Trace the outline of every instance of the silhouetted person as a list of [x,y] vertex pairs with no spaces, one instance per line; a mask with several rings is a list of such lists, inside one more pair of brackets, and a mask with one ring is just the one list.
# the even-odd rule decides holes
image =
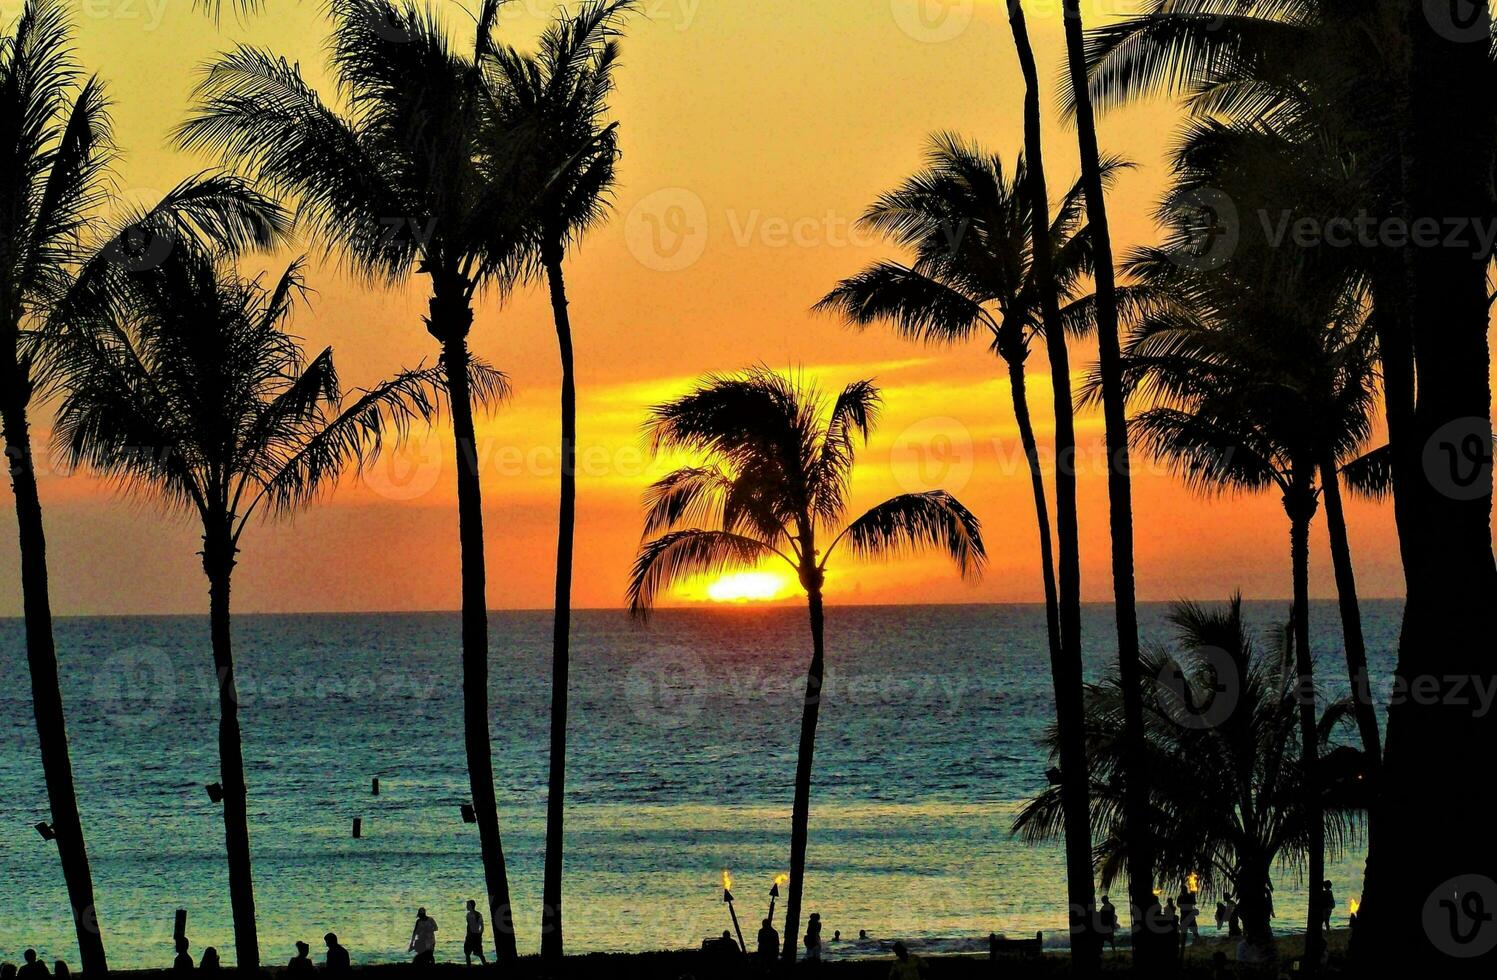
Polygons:
[[909,953],[902,941],[896,941],[892,947],[896,958],[889,972],[889,980],[920,980],[924,973],[924,964],[920,957]]
[[222,967],[217,949],[213,946],[209,946],[204,949],[199,965],[199,972],[215,973],[219,973]]
[[1179,908],[1181,927],[1181,937],[1182,943],[1186,933],[1190,934],[1199,941],[1198,914],[1196,895],[1183,885],[1179,897]]
[[859,941],[865,941],[869,939],[867,931],[860,929],[859,934]]
[[483,939],[485,927],[483,917],[477,909],[475,900],[469,899],[466,904],[466,932],[464,942],[464,953],[467,964],[471,965],[472,957],[476,955],[479,959],[481,964],[487,965],[483,947]]
[[733,938],[730,930],[724,929],[721,936],[711,942],[709,948],[714,954],[724,958],[736,958],[743,952],[738,944]]
[[408,952],[413,950],[416,954],[412,962],[416,964],[434,964],[435,933],[439,930],[436,921],[427,914],[427,910],[423,907],[419,908]]
[[761,967],[771,970],[777,962],[780,950],[780,937],[769,918],[764,918],[757,935],[756,959]]
[[24,961],[17,973],[17,980],[31,980],[35,978],[51,976],[45,964],[38,959],[38,955],[35,949],[29,948],[24,951],[23,957]]
[[297,952],[295,956],[288,961],[286,972],[287,976],[299,977],[312,976],[315,972],[315,966],[310,957],[310,948],[308,944],[298,940],[295,944]]
[[53,977],[70,977],[71,972],[65,961],[59,959],[54,962],[53,973]]
[[8,962],[0,963],[0,980],[15,980],[17,973],[17,969],[14,963]]
[[1322,922],[1323,931],[1329,931],[1331,927],[1331,919],[1335,906],[1335,899],[1331,880],[1325,880],[1322,885],[1320,900],[1321,904],[1319,911]]
[[184,936],[178,936],[175,940],[175,955],[172,969],[174,973],[180,973],[191,972],[194,968],[194,963],[190,955],[188,938]]
[[1110,945],[1112,950],[1116,951],[1116,938],[1117,914],[1115,906],[1111,903],[1108,895],[1103,894],[1099,911],[1099,930],[1101,938]]
[[330,976],[347,976],[351,971],[351,963],[350,956],[346,948],[339,944],[336,934],[330,932],[323,937],[326,946],[325,965],[325,971]]
[[1218,933],[1226,922],[1227,917],[1225,904],[1221,901],[1217,901],[1215,911],[1215,922]]
[[807,931],[804,937],[805,955],[805,962],[816,964],[821,962],[821,922],[819,913],[812,913],[809,918],[807,926]]
[[831,941],[835,943],[841,943],[840,934],[840,930],[834,930],[834,934]]

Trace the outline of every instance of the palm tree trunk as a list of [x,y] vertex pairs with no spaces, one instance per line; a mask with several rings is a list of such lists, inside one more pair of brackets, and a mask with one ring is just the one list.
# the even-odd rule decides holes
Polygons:
[[[1490,612],[1497,600],[1497,571],[1492,552],[1491,390],[1486,273],[1490,259],[1467,232],[1459,247],[1409,247],[1411,323],[1417,378],[1417,403],[1407,439],[1389,432],[1394,446],[1395,494],[1406,493],[1399,531],[1416,542],[1405,570],[1407,594],[1396,681],[1404,691],[1433,679],[1446,691],[1454,678],[1467,686],[1492,684],[1494,668],[1488,645],[1469,641],[1488,633]],[[1448,901],[1453,909],[1493,911],[1489,870],[1497,866],[1497,840],[1490,832],[1488,815],[1473,801],[1473,759],[1489,756],[1497,743],[1497,715],[1475,711],[1467,698],[1398,698],[1389,708],[1377,816],[1378,835],[1370,853],[1357,959],[1397,974],[1437,973],[1443,977],[1489,976],[1497,949],[1476,956],[1471,937],[1491,930],[1469,914],[1438,930],[1423,927],[1426,902]],[[1461,4],[1470,21],[1453,32],[1421,4],[1408,4],[1405,35],[1410,43],[1404,174],[1410,213],[1426,221],[1489,219],[1497,110],[1490,87],[1488,4]],[[1439,833],[1430,833],[1430,814],[1439,814]]]
[[59,857],[73,915],[83,973],[101,977],[109,972],[95,907],[91,872],[75,789],[52,628],[44,527],[29,438],[29,425],[12,339],[4,390],[7,397],[3,413],[3,431],[16,503],[27,656],[38,742]]
[[1339,484],[1339,473],[1333,461],[1322,461],[1320,469],[1332,561],[1336,581],[1348,674],[1353,693],[1356,719],[1371,778],[1375,781],[1380,765],[1381,742],[1367,665],[1365,644],[1353,565]]
[[809,824],[809,801],[814,750],[824,668],[824,610],[820,572],[813,569],[802,573],[807,595],[813,653],[808,672],[798,753],[792,812],[792,829],[789,880],[785,911],[782,960],[787,965],[794,965],[799,944],[799,931]]
[[1051,524],[1044,484],[1044,477],[1028,404],[1024,362],[1020,357],[1008,358],[1009,371],[1015,415],[1022,445],[1030,472],[1038,529],[1047,625],[1047,637],[1052,664],[1062,656]]
[[230,590],[235,551],[227,516],[214,514],[205,524],[203,566],[210,585],[210,633],[219,693],[220,712],[219,735],[220,775],[231,906],[235,939],[236,964],[241,972],[257,972],[260,965],[247,807],[247,793],[238,710],[239,706],[231,636]]
[[1270,861],[1254,858],[1243,858],[1235,883],[1237,914],[1243,924],[1243,938],[1249,946],[1259,951],[1265,962],[1270,963],[1276,961],[1276,945],[1271,926]]
[[563,836],[568,704],[569,644],[575,522],[576,473],[576,401],[572,336],[563,273],[561,248],[555,247],[544,257],[558,341],[562,372],[561,391],[561,462],[553,637],[551,724],[543,892],[542,959],[559,963],[563,954],[562,913]]
[[1025,82],[1025,149],[1035,283],[1040,293],[1045,336],[1053,383],[1056,433],[1056,513],[1059,550],[1058,579],[1059,657],[1052,660],[1052,678],[1055,695],[1066,841],[1069,921],[1074,969],[1083,976],[1098,971],[1102,947],[1096,927],[1095,890],[1092,868],[1089,771],[1086,756],[1080,628],[1079,538],[1076,495],[1076,450],[1068,351],[1060,317],[1050,249],[1050,220],[1042,151],[1037,70],[1020,1],[1010,4],[1010,23]]
[[477,448],[468,378],[469,356],[464,333],[447,332],[442,358],[448,384],[455,438],[460,541],[464,712],[464,737],[474,811],[478,827],[496,956],[501,964],[512,964],[518,957],[504,854],[500,835],[489,731],[488,648],[483,522]]
[[1320,892],[1324,874],[1324,825],[1318,761],[1318,742],[1313,665],[1310,651],[1308,618],[1309,530],[1316,503],[1313,491],[1301,484],[1284,499],[1291,524],[1291,548],[1293,587],[1293,637],[1297,675],[1296,696],[1300,721],[1304,800],[1304,816],[1308,832],[1308,884],[1310,889],[1305,942],[1305,970],[1312,972],[1318,971],[1325,939],[1321,930]]
[[1063,8],[1069,72],[1076,108],[1075,114],[1088,225],[1093,247],[1099,360],[1108,466],[1108,487],[1115,616],[1124,711],[1123,736],[1125,787],[1124,835],[1127,843],[1130,898],[1134,907],[1147,907],[1153,900],[1154,853],[1148,822],[1149,775],[1144,750],[1143,700],[1136,606],[1129,442],[1123,386],[1114,267],[1096,127],[1086,74],[1084,34],[1078,0],[1065,0]]

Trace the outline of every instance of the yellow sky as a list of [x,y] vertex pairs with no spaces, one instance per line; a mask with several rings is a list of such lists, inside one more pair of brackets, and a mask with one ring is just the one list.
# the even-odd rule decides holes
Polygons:
[[[919,349],[879,329],[857,334],[808,309],[836,280],[894,252],[850,226],[872,199],[916,169],[928,133],[949,128],[1010,157],[1021,148],[1021,84],[1001,0],[645,0],[628,26],[616,105],[624,154],[614,216],[567,263],[579,367],[581,453],[576,600],[579,607],[619,606],[639,530],[639,492],[663,467],[644,458],[637,431],[647,405],[681,391],[696,375],[754,364],[800,368],[830,389],[867,376],[883,384],[887,412],[854,480],[854,510],[902,490],[946,486],[983,519],[992,565],[983,582],[968,585],[934,559],[884,567],[842,564],[829,581],[834,601],[1034,601],[1040,599],[1033,514],[1001,366],[977,343],[962,349]],[[236,607],[245,611],[455,608],[458,599],[451,437],[439,430],[288,524],[252,529],[236,577]],[[239,39],[274,48],[327,92],[319,0],[268,0],[264,14],[214,25],[186,0],[72,0],[82,62],[109,82],[124,197],[148,201],[211,161],[172,152],[166,134],[184,116],[196,66]],[[472,339],[473,349],[512,376],[515,400],[480,425],[492,607],[549,606],[555,529],[557,364],[546,298],[534,289],[500,304],[486,297]],[[44,476],[54,607],[62,613],[201,611],[205,594],[191,522],[115,496],[85,476]],[[1217,597],[1238,586],[1251,597],[1288,594],[1288,533],[1276,498],[1201,500],[1143,460],[1135,478],[1139,589],[1144,598]],[[425,304],[420,282],[405,290],[364,290],[330,267],[313,264],[314,305],[294,322],[309,347],[334,346],[345,383],[362,385],[435,354],[419,320]],[[1177,116],[1162,102],[1103,117],[1103,146],[1140,164],[1119,182],[1110,206],[1119,250],[1154,239],[1153,210]],[[1105,480],[1099,465],[1100,420],[1084,416],[1078,433],[1094,465],[1082,468],[1083,576],[1087,599],[1109,599]],[[1367,595],[1400,595],[1402,587],[1389,508],[1352,504],[1349,515],[1360,581]],[[1028,0],[1029,20],[1051,107],[1063,57],[1058,0]],[[1049,113],[1046,153],[1052,191],[1066,187],[1076,174],[1074,134]],[[503,23],[506,35],[523,46],[555,5],[547,0],[516,0]],[[0,533],[0,615],[19,612],[14,537]],[[1031,401],[1045,439],[1050,395],[1044,358],[1031,358]],[[1333,594],[1321,527],[1312,580],[1316,595]],[[1128,0],[1084,2],[1091,24],[1133,7]],[[462,0],[442,0],[453,25],[468,23]],[[1072,367],[1084,372],[1095,355],[1078,344]],[[0,20],[11,21],[19,0],[0,0]]]

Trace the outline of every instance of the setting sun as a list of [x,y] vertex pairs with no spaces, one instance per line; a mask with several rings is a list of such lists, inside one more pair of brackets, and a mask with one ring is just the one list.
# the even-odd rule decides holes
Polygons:
[[737,602],[770,601],[788,594],[790,584],[784,576],[770,572],[756,571],[729,574],[711,583],[706,590],[707,597],[714,602]]

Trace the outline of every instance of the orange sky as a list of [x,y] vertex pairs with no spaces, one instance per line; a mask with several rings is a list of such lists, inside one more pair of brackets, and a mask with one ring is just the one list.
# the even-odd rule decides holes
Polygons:
[[[1010,157],[1021,147],[1021,81],[999,0],[644,0],[628,27],[616,104],[624,153],[614,216],[568,262],[579,372],[581,447],[576,603],[583,608],[620,606],[628,563],[638,542],[640,490],[663,466],[645,459],[637,434],[646,406],[683,390],[697,374],[763,363],[800,368],[829,388],[876,376],[888,401],[882,427],[862,456],[854,487],[854,509],[903,490],[945,485],[982,518],[992,562],[984,581],[964,584],[936,560],[886,567],[843,564],[828,581],[833,601],[1035,601],[1040,599],[1033,514],[1001,365],[977,343],[962,349],[919,349],[880,330],[856,334],[808,309],[838,279],[893,251],[850,226],[869,201],[916,169],[928,133],[950,128]],[[438,430],[287,524],[252,528],[236,576],[235,606],[242,611],[443,609],[457,606],[457,554],[450,434]],[[267,45],[294,61],[326,92],[318,0],[268,0],[265,14],[215,25],[184,0],[74,0],[81,60],[107,79],[120,148],[119,184],[126,199],[150,200],[210,161],[170,151],[166,133],[184,116],[195,67],[237,39]],[[486,297],[472,339],[473,349],[512,376],[515,400],[480,426],[492,607],[549,606],[554,552],[558,367],[546,298],[535,289],[500,304]],[[88,477],[45,474],[41,486],[49,536],[53,605],[61,613],[201,612],[206,601],[192,522],[137,501],[121,501]],[[1139,589],[1143,598],[1217,597],[1238,586],[1251,598],[1289,593],[1287,527],[1275,496],[1201,500],[1143,460],[1135,478]],[[333,344],[346,384],[365,384],[435,354],[421,323],[422,282],[405,291],[363,290],[331,268],[313,265],[314,304],[294,321],[309,348]],[[1162,102],[1103,117],[1103,146],[1141,165],[1119,182],[1110,206],[1119,250],[1154,239],[1153,209],[1177,115]],[[1081,480],[1084,595],[1091,600],[1110,599],[1104,474],[1097,464],[1101,420],[1087,415],[1078,426],[1089,460]],[[1386,597],[1403,591],[1389,507],[1352,503],[1348,516],[1363,594]],[[1063,58],[1058,0],[1026,3],[1050,107]],[[1075,178],[1075,136],[1050,113],[1046,152],[1052,191]],[[510,40],[523,45],[555,5],[547,0],[516,0],[503,24]],[[0,615],[19,613],[14,536],[0,532]],[[1047,367],[1040,352],[1031,359],[1031,402],[1049,439]],[[1317,596],[1334,594],[1320,525],[1311,583]],[[1092,0],[1083,6],[1092,24],[1135,5],[1126,0]],[[468,23],[461,0],[443,0],[452,24]],[[1082,373],[1096,354],[1078,345],[1072,365]],[[12,21],[19,0],[0,0],[0,20]]]

